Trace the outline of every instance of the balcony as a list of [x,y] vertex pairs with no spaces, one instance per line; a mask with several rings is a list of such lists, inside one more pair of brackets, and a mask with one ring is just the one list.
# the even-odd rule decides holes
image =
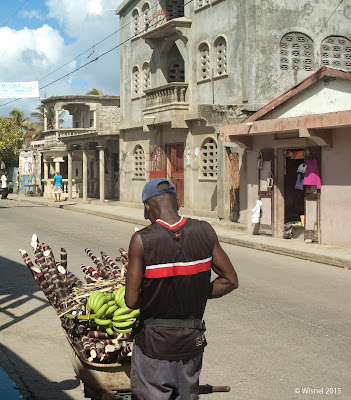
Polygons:
[[169,110],[183,110],[187,111],[189,109],[188,96],[187,92],[188,90],[188,83],[179,82],[174,82],[156,88],[145,90],[146,98],[146,108],[143,110],[145,115],[149,112],[161,112]]
[[82,136],[87,135],[98,134],[95,128],[62,128],[58,130],[57,129],[58,137],[59,139],[66,138],[74,136]]

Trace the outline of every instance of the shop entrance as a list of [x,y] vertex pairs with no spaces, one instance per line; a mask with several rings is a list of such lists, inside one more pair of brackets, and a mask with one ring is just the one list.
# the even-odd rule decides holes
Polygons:
[[292,150],[284,150],[285,165],[284,186],[284,222],[285,238],[302,236],[304,230],[305,214],[305,190],[303,184],[304,173],[306,168],[304,157],[304,149],[296,149]]

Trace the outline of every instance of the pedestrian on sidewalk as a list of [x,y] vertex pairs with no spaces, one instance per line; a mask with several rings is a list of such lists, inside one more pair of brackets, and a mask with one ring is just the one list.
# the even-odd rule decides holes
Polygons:
[[[141,310],[139,324],[136,330],[132,356],[131,387],[133,400],[194,400],[198,398],[199,380],[202,365],[203,351],[207,343],[204,333],[205,325],[202,319],[206,305],[207,299],[221,297],[238,287],[238,278],[231,262],[219,243],[216,233],[207,222],[179,216],[175,185],[165,178],[154,178],[143,187],[142,197],[145,219],[151,220],[151,225],[134,233],[130,241],[125,300],[128,307]],[[210,282],[211,268],[219,276]]]
[[8,183],[7,172],[4,172],[4,173],[1,178],[1,184],[2,194],[1,198],[3,199],[7,199],[8,193]]
[[16,194],[19,194],[19,189],[20,177],[19,170],[16,177],[16,181],[17,189]]
[[61,200],[62,186],[61,188],[62,181],[62,177],[60,174],[60,170],[56,171],[56,174],[54,178],[54,186],[55,202],[60,202]]

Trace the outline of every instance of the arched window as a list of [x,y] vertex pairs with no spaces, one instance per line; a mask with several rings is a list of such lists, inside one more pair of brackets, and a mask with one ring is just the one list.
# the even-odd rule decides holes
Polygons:
[[299,32],[290,32],[282,37],[280,44],[280,69],[285,70],[300,70],[311,71],[313,66],[314,60],[313,43],[311,38],[304,34]]
[[139,68],[138,66],[134,66],[132,72],[132,96],[135,97],[140,95],[140,73]]
[[321,61],[324,66],[330,66],[343,69],[351,69],[351,41],[345,37],[337,36],[329,36],[322,41],[321,48]]
[[149,21],[148,20],[150,16],[150,7],[149,3],[144,3],[143,8],[142,6],[143,22],[143,27],[144,31],[147,31],[149,25]]
[[201,157],[200,161],[201,165],[201,176],[204,178],[217,178],[217,144],[214,138],[207,138],[203,143],[201,149]]
[[150,67],[148,62],[145,62],[143,65],[143,91],[144,91],[151,88],[151,78]]
[[133,154],[133,178],[142,179],[146,178],[145,177],[145,154],[143,149],[140,145],[136,145],[134,149]]
[[215,54],[216,59],[214,64],[215,66],[215,76],[221,76],[227,74],[227,44],[226,40],[223,36],[219,36],[214,42]]
[[199,80],[202,80],[210,78],[210,52],[209,45],[205,42],[200,44],[198,49],[199,63]]
[[133,35],[137,35],[138,34],[140,30],[139,19],[139,13],[138,9],[134,9],[132,13],[132,33]]
[[196,2],[197,8],[201,8],[205,6],[210,4],[210,0],[197,0]]

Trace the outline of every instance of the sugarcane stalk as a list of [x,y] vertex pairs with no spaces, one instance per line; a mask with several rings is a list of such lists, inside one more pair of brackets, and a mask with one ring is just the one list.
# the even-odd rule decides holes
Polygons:
[[61,265],[66,271],[67,269],[67,253],[65,249],[63,248],[61,248],[61,254],[60,252],[61,258]]
[[122,248],[119,249],[120,252],[122,257],[124,257],[128,262],[128,255],[127,251]]
[[83,285],[83,282],[72,272],[68,270],[67,270],[66,274],[67,280],[67,285],[69,288],[74,286],[74,285],[79,287]]
[[103,264],[101,262],[89,248],[85,248],[85,251],[87,255],[91,258],[96,265],[99,272],[100,272],[101,269],[104,268]]
[[98,273],[95,269],[90,266],[85,266],[82,264],[81,263],[81,267],[83,271],[86,275],[90,274],[90,276],[91,276],[97,280],[103,280],[103,279]]

